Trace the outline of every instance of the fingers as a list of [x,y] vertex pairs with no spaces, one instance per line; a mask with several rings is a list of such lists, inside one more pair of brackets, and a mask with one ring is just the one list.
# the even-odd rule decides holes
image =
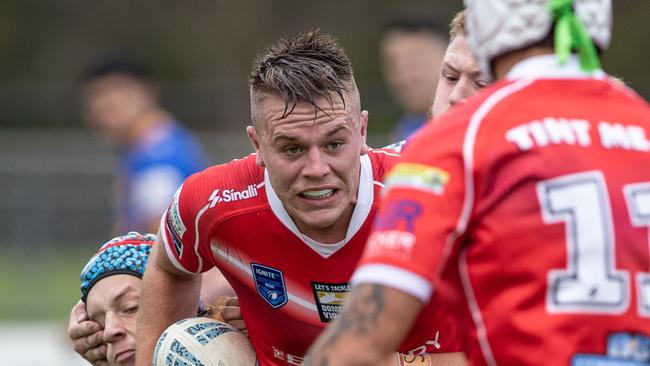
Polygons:
[[221,311],[221,315],[226,322],[229,322],[233,320],[240,320],[242,319],[241,310],[239,306],[225,306]]
[[107,347],[103,342],[103,331],[100,324],[94,321],[88,320],[88,316],[83,302],[79,301],[71,310],[69,319],[68,334],[72,341],[73,349],[89,362],[96,366],[109,366],[106,357]]
[[244,321],[240,319],[236,320],[227,321],[227,324],[238,330],[242,332],[247,331]]
[[89,320],[86,312],[84,304],[80,299],[71,310],[69,321],[70,324],[74,323],[78,323],[85,320]]
[[81,354],[83,358],[90,362],[94,365],[109,365],[106,358],[107,346],[103,344],[98,347],[93,348],[88,350],[84,353]]
[[99,331],[87,336],[78,338],[73,340],[73,349],[78,353],[82,355],[86,354],[87,352],[99,347],[103,346],[103,331]]
[[229,297],[226,302],[225,305],[228,306],[235,306],[239,307],[238,297]]
[[224,322],[245,333],[246,329],[237,297],[220,297],[211,307],[211,317],[218,321]]
[[68,330],[69,337],[74,341],[87,337],[101,331],[101,326],[97,322],[91,321],[86,320],[79,323],[71,324]]
[[226,305],[221,310],[220,314],[226,323],[237,329],[241,331],[246,331],[246,327],[242,316],[237,297],[230,297],[226,303]]

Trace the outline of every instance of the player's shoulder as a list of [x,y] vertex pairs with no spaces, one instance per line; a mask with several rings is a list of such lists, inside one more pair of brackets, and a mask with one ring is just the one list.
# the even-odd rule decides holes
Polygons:
[[623,98],[627,100],[627,103],[631,105],[634,108],[638,108],[640,112],[650,113],[650,103],[641,96],[633,89],[627,85],[621,80],[614,77],[609,76],[605,81],[611,89]]
[[373,176],[375,180],[383,180],[383,175],[395,165],[399,160],[401,156],[401,151],[406,141],[402,141],[380,148],[369,148],[368,153],[373,170]]
[[227,203],[247,200],[259,196],[259,190],[264,181],[264,170],[256,164],[256,154],[252,154],[240,159],[235,159],[227,163],[212,166],[198,173],[191,175],[185,182],[182,187],[184,201],[193,200],[191,201],[218,203]]

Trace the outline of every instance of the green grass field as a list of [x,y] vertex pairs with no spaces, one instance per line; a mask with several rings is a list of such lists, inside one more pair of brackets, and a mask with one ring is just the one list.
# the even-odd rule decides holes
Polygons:
[[85,262],[93,253],[95,248],[83,249],[57,251],[36,249],[38,253],[28,253],[21,251],[9,251],[3,250],[0,254],[0,320],[37,319],[66,319],[71,306],[79,299],[79,273]]

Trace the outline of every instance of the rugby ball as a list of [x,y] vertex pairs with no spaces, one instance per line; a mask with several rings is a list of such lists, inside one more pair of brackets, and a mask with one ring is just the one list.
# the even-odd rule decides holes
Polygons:
[[256,357],[254,351],[247,337],[236,329],[228,325],[206,317],[193,317],[178,321],[166,329],[160,337],[155,348],[153,366],[181,365],[228,366],[256,366]]

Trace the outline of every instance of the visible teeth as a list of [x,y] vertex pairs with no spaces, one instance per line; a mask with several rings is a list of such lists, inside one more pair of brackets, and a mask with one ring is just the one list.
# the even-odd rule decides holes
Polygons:
[[322,190],[312,191],[308,191],[302,192],[302,195],[308,198],[313,199],[321,199],[329,197],[333,194],[333,189],[324,189]]

